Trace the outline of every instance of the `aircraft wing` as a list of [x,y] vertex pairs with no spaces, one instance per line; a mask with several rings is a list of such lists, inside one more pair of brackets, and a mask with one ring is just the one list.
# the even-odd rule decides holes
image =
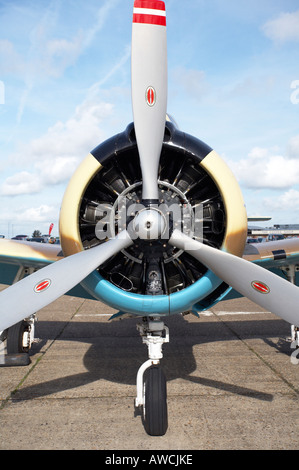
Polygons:
[[[40,269],[52,263],[63,259],[63,254],[60,245],[55,245],[13,240],[0,239],[0,284],[12,285],[20,269],[24,268],[36,270]],[[248,243],[245,247],[243,258],[273,272],[277,275],[286,278],[286,272],[282,269],[291,266],[299,265],[299,238],[288,239],[270,242],[256,243]],[[69,291],[66,295],[90,299],[95,299],[79,284]],[[226,300],[240,297],[240,294],[233,289],[229,289],[221,300]],[[296,284],[299,285],[299,271],[297,274]]]
[[247,260],[255,263],[267,269],[278,268],[299,264],[299,238],[289,238],[291,239],[280,240],[271,242],[253,243],[246,244],[244,252],[243,258]]
[[[289,238],[291,239],[280,240],[271,242],[253,243],[248,243],[246,244],[243,256],[244,259],[262,267],[285,279],[288,279],[287,273],[287,269],[289,269],[293,266],[299,265],[299,238]],[[221,300],[230,300],[243,296],[230,287],[222,298]],[[299,273],[294,270],[294,274],[297,287],[299,284]]]
[[[16,240],[0,239],[0,284],[10,285],[13,284],[18,274],[23,268],[28,270],[28,274],[60,260],[64,258],[60,245],[54,244],[53,245],[45,243],[29,242]],[[70,295],[90,299],[94,299],[83,289],[82,285],[78,285],[66,294]]]

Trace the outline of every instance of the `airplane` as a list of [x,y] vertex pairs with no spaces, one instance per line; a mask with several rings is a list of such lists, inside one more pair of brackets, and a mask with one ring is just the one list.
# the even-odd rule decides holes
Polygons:
[[246,241],[248,220],[243,197],[237,181],[225,162],[209,145],[179,129],[167,112],[167,47],[165,2],[158,0],[135,0],[133,10],[131,67],[133,120],[126,129],[99,145],[87,155],[71,178],[62,201],[59,225],[60,245],[37,244],[0,239],[0,283],[10,285],[0,292],[0,339],[7,340],[7,354],[29,352],[34,336],[34,324],[37,312],[64,294],[76,295],[101,301],[117,310],[112,320],[130,317],[142,318],[136,327],[148,349],[148,360],[137,370],[135,407],[141,413],[145,429],[149,435],[162,436],[167,432],[168,422],[166,379],[160,364],[163,356],[163,345],[169,341],[169,330],[164,321],[171,315],[184,315],[190,313],[198,317],[200,312],[231,296],[244,296],[290,323],[297,344],[299,290],[295,282],[299,264],[299,239],[248,245]]

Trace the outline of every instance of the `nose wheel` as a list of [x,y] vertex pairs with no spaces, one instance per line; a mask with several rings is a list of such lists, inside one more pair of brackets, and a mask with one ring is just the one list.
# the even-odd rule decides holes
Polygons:
[[169,330],[160,319],[151,319],[145,318],[142,324],[138,324],[137,328],[142,337],[143,343],[147,344],[148,348],[149,358],[139,369],[137,375],[137,396],[135,402],[135,407],[141,411],[144,427],[148,434],[154,436],[161,436],[166,433],[168,425],[167,400],[167,395],[166,378],[160,366],[160,360],[163,356],[162,351],[163,344],[169,342]]
[[144,389],[143,420],[145,430],[149,435],[156,436],[161,436],[165,434],[168,426],[167,399],[166,379],[161,367],[156,366],[152,366],[145,372]]

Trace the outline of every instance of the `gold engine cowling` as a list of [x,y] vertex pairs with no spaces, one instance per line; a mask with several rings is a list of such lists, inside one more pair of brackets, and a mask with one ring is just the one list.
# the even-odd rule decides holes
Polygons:
[[[203,243],[242,257],[247,235],[247,217],[243,198],[238,184],[231,171],[217,153],[201,141],[180,131],[171,123],[167,121],[160,163],[159,176],[160,203],[168,204],[175,202],[183,208],[192,208],[202,205]],[[124,195],[132,203],[138,204],[141,200],[142,184],[138,152],[133,124],[130,124],[124,132],[113,137],[96,148],[84,159],[74,174],[65,192],[60,215],[60,236],[63,253],[68,256],[106,241],[97,239],[96,228],[103,220],[103,212],[97,210],[98,207],[117,207],[117,203]],[[164,295],[171,295],[196,283],[207,274],[208,270],[191,256],[157,240],[149,251],[147,242],[136,243],[98,268],[99,276],[120,289],[138,295],[145,293],[145,271],[151,257],[159,258],[162,275]],[[212,301],[228,287],[220,282],[212,290],[217,291],[214,296],[199,289],[199,301],[208,296]],[[118,217],[114,212],[113,224]]]

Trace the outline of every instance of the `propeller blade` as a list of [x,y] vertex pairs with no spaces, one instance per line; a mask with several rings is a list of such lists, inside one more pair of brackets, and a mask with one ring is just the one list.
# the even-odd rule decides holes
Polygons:
[[56,262],[41,269],[0,292],[0,331],[4,330],[24,319],[52,302],[78,284],[95,269],[109,258],[128,246],[133,243],[127,232],[123,231],[116,237],[96,247],[80,252]]
[[145,0],[135,0],[134,5],[132,35],[132,56],[131,61],[132,89],[132,103],[136,138],[139,152],[143,184],[142,200],[159,200],[157,180],[160,156],[163,142],[167,108],[167,52],[166,19],[165,5],[163,1]]
[[220,278],[239,293],[251,300],[265,309],[275,314],[290,323],[295,325],[299,325],[299,288],[293,284],[287,281],[267,270],[253,263],[233,255],[208,246],[204,244],[192,239],[178,230],[174,230],[169,243],[187,252],[214,272]]

